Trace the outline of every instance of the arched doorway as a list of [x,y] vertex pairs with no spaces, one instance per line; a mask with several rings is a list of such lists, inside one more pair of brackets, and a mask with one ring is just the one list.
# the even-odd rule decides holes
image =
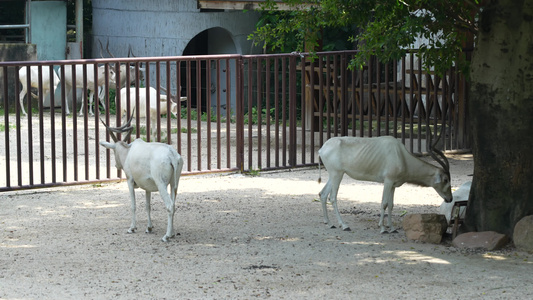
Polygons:
[[[226,84],[228,79],[226,76],[228,72],[223,71],[228,67],[225,60],[220,62],[220,70],[217,70],[218,65],[214,62],[209,64],[206,60],[200,61],[190,61],[190,74],[187,70],[187,63],[183,63],[180,67],[182,91],[185,90],[186,95],[189,95],[193,107],[200,108],[204,113],[208,105],[212,106],[217,103],[217,96],[216,89],[221,88],[220,93],[220,102],[225,115],[225,109],[231,109],[227,103],[227,93]],[[196,35],[188,44],[183,52],[183,56],[198,55],[233,54],[238,53],[232,36],[227,30],[220,27],[215,27],[203,31]],[[231,90],[235,89],[236,80],[230,80],[231,84]],[[211,103],[207,104],[207,93],[211,93]],[[216,87],[217,81],[217,72],[220,77],[220,87]],[[235,93],[231,92],[232,97],[231,106],[234,107],[234,102]],[[229,67],[235,71],[235,64],[232,60]],[[207,68],[210,68],[211,77],[207,79]],[[198,96],[199,91],[201,104],[198,104]],[[230,74],[235,74],[235,72],[230,72]],[[190,87],[190,91],[186,90]]]

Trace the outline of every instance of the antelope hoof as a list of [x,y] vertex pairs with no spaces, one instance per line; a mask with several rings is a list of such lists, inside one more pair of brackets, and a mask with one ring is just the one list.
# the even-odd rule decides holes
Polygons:
[[393,228],[392,227],[389,231],[389,233],[398,233],[397,229]]
[[165,235],[162,239],[163,242],[169,242],[170,238],[172,238],[172,236],[169,236]]
[[380,232],[382,234],[388,234],[389,232],[384,228],[382,228]]
[[330,225],[329,229],[330,227],[330,229],[334,229],[337,227],[334,225]]
[[350,227],[346,226],[347,227],[343,227],[343,231],[351,231]]
[[127,231],[129,234],[136,233],[134,232],[138,229],[136,228],[131,228]]
[[147,227],[146,231],[144,232],[148,234],[152,233],[152,231],[153,227]]

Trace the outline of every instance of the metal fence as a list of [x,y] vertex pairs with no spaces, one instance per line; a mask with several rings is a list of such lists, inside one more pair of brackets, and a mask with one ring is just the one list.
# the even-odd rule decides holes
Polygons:
[[[410,151],[416,154],[424,153],[426,139],[445,123],[446,135],[442,148],[446,150],[469,149],[466,103],[466,82],[452,70],[440,77],[422,68],[421,61],[414,52],[397,62],[384,64],[371,60],[364,69],[348,69],[348,64],[355,51],[319,53],[312,57],[306,54],[260,55],[237,55],[129,58],[35,62],[0,62],[0,105],[3,111],[0,124],[0,191],[100,182],[120,179],[124,176],[115,169],[112,154],[99,145],[99,141],[110,139],[99,119],[113,126],[122,124],[133,113],[136,138],[173,144],[186,161],[184,173],[191,174],[210,172],[266,170],[316,165],[318,161],[317,151],[328,138],[339,135],[368,136],[392,135],[402,140]],[[88,99],[94,90],[94,116],[90,115]],[[24,86],[33,86],[34,97],[23,95]],[[60,80],[56,87],[53,78],[57,72]],[[114,87],[121,86],[136,86],[121,90]],[[21,98],[28,116],[22,113]],[[152,118],[149,105],[139,105],[143,103],[152,103]],[[20,72],[29,74],[20,81]],[[178,102],[164,101],[173,97]],[[67,103],[71,113],[67,115]]]

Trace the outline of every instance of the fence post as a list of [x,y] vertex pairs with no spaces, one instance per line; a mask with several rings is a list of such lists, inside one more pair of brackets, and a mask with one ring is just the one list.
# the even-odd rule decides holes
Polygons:
[[244,91],[244,84],[243,82],[244,78],[243,74],[244,70],[244,61],[242,56],[238,57],[236,63],[236,83],[237,85],[236,96],[236,153],[237,151],[236,160],[237,166],[240,170],[241,173],[244,172],[244,104],[243,106],[244,99],[243,95]]
[[296,73],[296,54],[290,56],[289,63],[289,159],[288,164],[292,167],[296,166],[297,160],[296,162],[297,140],[297,124],[296,120],[297,114],[297,108],[296,104],[297,98],[297,89],[296,82],[297,84]]

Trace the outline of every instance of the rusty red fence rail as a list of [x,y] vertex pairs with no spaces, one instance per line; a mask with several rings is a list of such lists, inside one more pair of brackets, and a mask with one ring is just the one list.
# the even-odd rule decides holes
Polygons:
[[[444,123],[446,127],[444,150],[462,150],[470,148],[466,107],[466,81],[452,69],[442,76],[423,69],[420,60],[414,51],[398,62],[385,64],[372,60],[361,70],[347,69],[355,51],[319,53],[312,57],[306,54],[252,55],[122,58],[34,62],[0,62],[0,106],[3,111],[0,122],[0,191],[92,183],[121,180],[123,175],[115,169],[111,153],[99,145],[99,141],[110,139],[99,119],[111,125],[121,125],[133,112],[136,137],[173,144],[186,161],[185,174],[212,172],[266,170],[316,165],[318,161],[317,150],[330,137],[340,135],[363,136],[393,135],[402,140],[411,152],[420,154],[425,151],[425,140]],[[34,84],[37,97],[21,95],[22,84],[19,80],[19,69],[31,75],[23,79],[26,86]],[[154,102],[155,120],[151,115],[147,104],[144,111],[133,109],[154,96],[146,86],[156,90]],[[167,114],[160,117],[162,111],[171,111],[173,104],[169,101],[161,101],[177,95],[177,115]],[[89,115],[88,95],[95,92],[94,116]],[[72,88],[66,83],[69,77],[81,81],[81,89]],[[61,81],[56,87],[50,79],[56,71]],[[121,82],[134,86],[120,94]],[[20,103],[21,97],[28,116],[23,115]],[[121,97],[127,98],[124,116]],[[53,92],[43,95],[46,86]],[[103,78],[101,86],[94,83]],[[99,75],[98,66],[105,70]],[[156,133],[149,134],[152,126]],[[68,103],[71,114],[67,114]],[[79,65],[79,69],[69,67]]]

